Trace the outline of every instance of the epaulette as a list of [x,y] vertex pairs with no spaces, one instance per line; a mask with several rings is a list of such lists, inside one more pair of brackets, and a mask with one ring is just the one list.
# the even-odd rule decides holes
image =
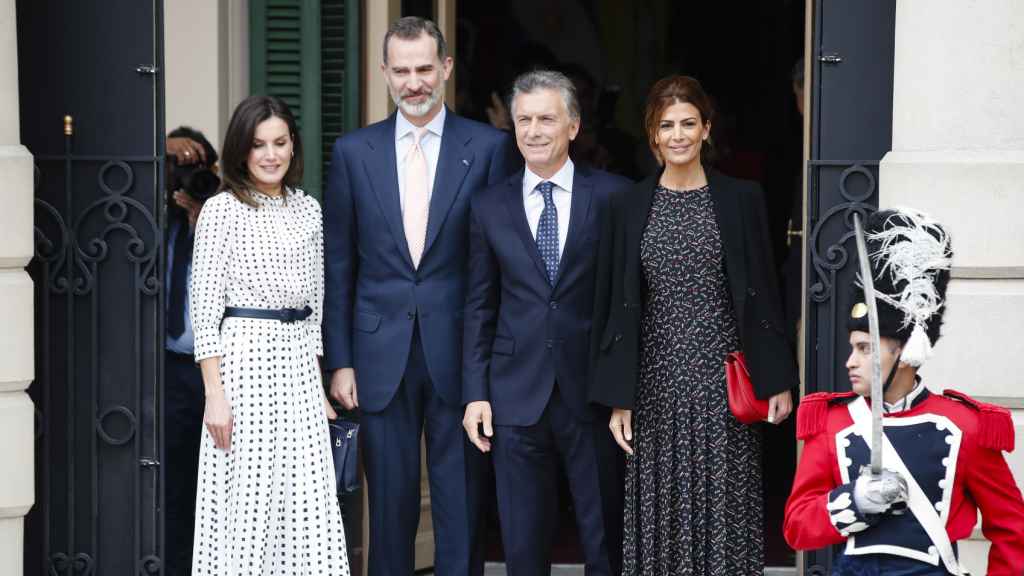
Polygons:
[[982,447],[1009,452],[1014,451],[1015,437],[1012,418],[1009,410],[1000,406],[979,401],[959,391],[948,389],[943,392],[945,397],[960,401],[979,412],[979,443]]
[[824,431],[827,424],[828,409],[831,404],[845,400],[852,399],[858,395],[854,392],[819,392],[806,395],[800,400],[797,417],[797,439],[806,440]]

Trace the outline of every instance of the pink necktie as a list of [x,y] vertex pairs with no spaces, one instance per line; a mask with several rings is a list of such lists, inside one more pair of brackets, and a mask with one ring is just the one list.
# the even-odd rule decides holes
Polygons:
[[428,171],[425,157],[421,148],[421,141],[425,132],[425,128],[415,128],[414,133],[414,142],[407,155],[405,162],[405,195],[403,215],[403,224],[409,250],[414,266],[418,268],[425,244],[429,206],[428,191]]

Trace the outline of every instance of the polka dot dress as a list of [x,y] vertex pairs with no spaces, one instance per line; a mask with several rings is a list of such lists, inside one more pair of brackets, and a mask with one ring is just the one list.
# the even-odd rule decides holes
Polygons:
[[641,373],[633,419],[635,456],[627,459],[623,575],[761,576],[763,569],[760,427],[741,425],[728,408],[723,358],[740,346],[724,269],[724,256],[709,187],[684,192],[657,187],[641,244],[641,258],[648,296],[643,316]]
[[[234,420],[230,450],[218,450],[204,426],[200,457],[193,566],[195,576],[290,576],[294,575],[345,576],[349,574],[345,537],[334,484],[334,473],[317,356],[322,354],[320,323],[323,295],[323,249],[321,212],[317,201],[297,190],[278,198],[253,193],[259,209],[247,206],[228,193],[218,194],[205,203],[197,225],[191,286],[191,311],[194,328],[196,360],[220,355],[222,380]],[[307,307],[315,311],[308,320],[293,323],[233,317],[222,319],[225,306],[271,309]]]

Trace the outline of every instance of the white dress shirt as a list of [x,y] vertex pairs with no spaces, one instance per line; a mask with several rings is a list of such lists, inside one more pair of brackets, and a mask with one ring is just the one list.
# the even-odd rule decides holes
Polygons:
[[574,165],[571,159],[567,159],[564,165],[550,178],[542,178],[526,167],[523,182],[523,194],[525,211],[532,235],[536,238],[539,222],[544,206],[543,195],[535,188],[538,184],[546,180],[553,184],[552,198],[556,208],[558,225],[559,255],[560,259],[564,249],[569,228],[573,182],[574,176]]
[[[443,105],[438,114],[424,127],[426,131],[421,140],[421,148],[427,164],[429,182],[431,183],[428,187],[428,202],[432,195],[433,183],[440,154],[441,142],[446,114],[446,109]],[[396,163],[399,188],[400,204],[403,210],[405,205],[405,160],[414,142],[414,132],[415,127],[400,111],[396,114],[395,141]]]

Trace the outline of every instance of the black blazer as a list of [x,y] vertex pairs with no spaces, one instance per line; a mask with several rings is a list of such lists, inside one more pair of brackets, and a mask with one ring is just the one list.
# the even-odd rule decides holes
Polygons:
[[[732,178],[709,170],[707,175],[725,256],[727,277],[742,348],[745,353],[756,395],[763,399],[797,386],[798,379],[794,353],[786,339],[774,265],[771,251],[762,191],[757,183]],[[640,248],[655,189],[661,176],[659,172],[612,198],[605,230],[598,247],[598,274],[595,297],[595,313],[591,342],[591,374],[589,401],[612,407],[633,408],[640,364],[640,330],[647,290],[640,260]]]

